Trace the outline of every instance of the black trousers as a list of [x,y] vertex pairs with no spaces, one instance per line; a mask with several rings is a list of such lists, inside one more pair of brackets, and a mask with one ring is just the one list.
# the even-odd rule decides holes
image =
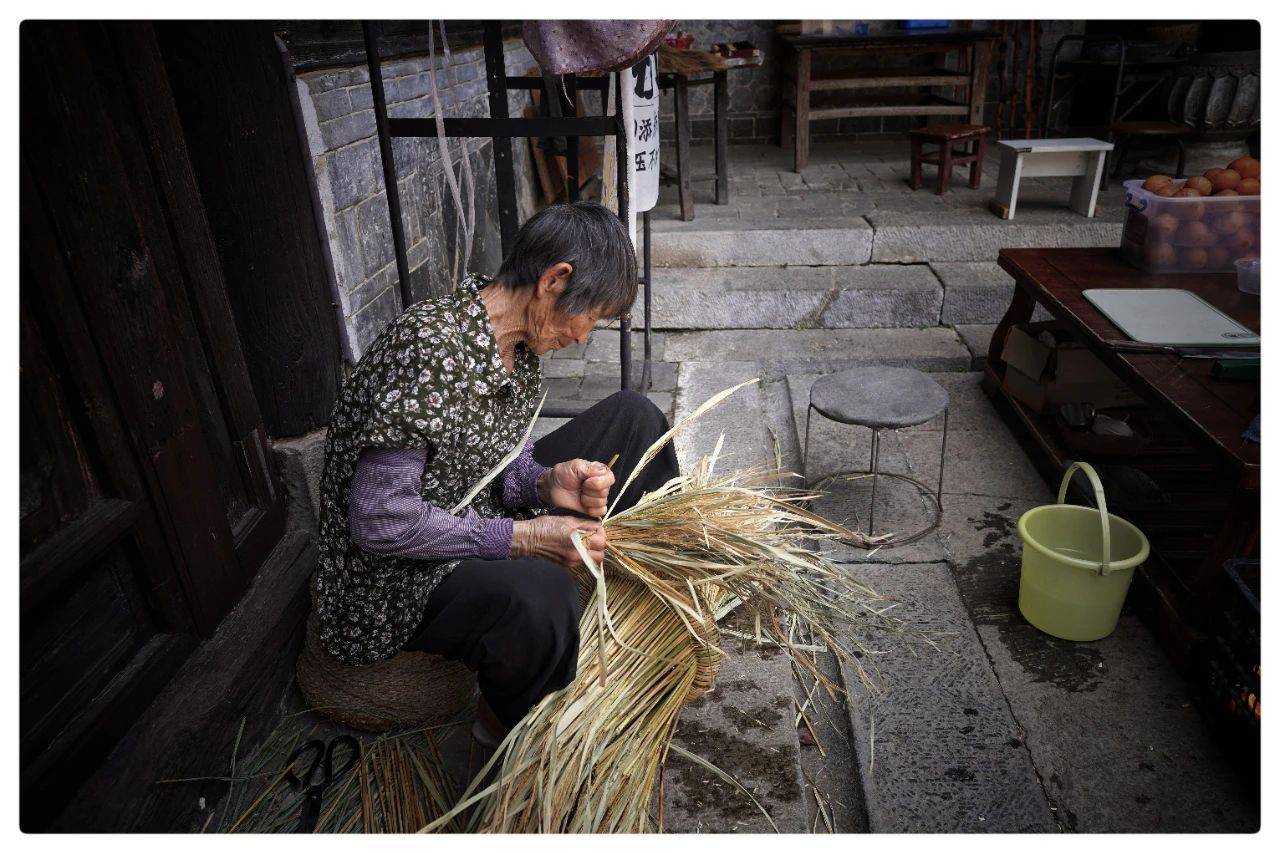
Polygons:
[[[543,697],[570,684],[577,673],[579,608],[577,585],[568,571],[539,557],[503,560],[465,560],[430,593],[418,631],[405,645],[406,649],[419,650],[459,660],[477,673],[481,692],[501,722],[513,726]],[[647,448],[670,427],[663,413],[642,394],[620,390],[535,443],[534,458],[546,467],[578,457],[607,463],[615,454],[619,456],[613,468],[617,480],[610,494],[610,505]],[[653,490],[679,473],[675,449],[669,444],[646,467],[616,505],[619,510],[633,506],[644,492]]]

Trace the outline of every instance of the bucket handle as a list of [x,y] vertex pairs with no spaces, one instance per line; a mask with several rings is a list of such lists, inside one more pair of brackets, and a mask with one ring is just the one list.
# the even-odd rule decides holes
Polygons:
[[1111,554],[1111,541],[1109,519],[1104,491],[1100,480],[1094,468],[1089,463],[1076,461],[1071,463],[1062,480],[1057,500],[1058,504],[1064,504],[1068,487],[1074,473],[1078,470],[1083,471],[1092,485],[1101,518],[1103,550],[1103,558],[1098,570],[1099,576],[1104,575],[1110,570]]

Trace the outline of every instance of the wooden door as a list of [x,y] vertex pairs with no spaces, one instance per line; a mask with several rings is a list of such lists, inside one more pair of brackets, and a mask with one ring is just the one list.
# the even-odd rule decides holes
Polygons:
[[26,23],[21,27],[20,464],[22,826],[28,832],[46,825],[203,637],[208,637],[239,598],[283,531],[283,497],[269,470],[265,439],[236,336],[212,240],[149,24]]
[[302,434],[327,424],[340,381],[342,357],[339,333],[343,321],[330,285],[331,269],[321,203],[311,175],[311,155],[300,115],[295,117],[297,81],[270,26],[265,22],[166,21],[155,24],[155,34],[210,226],[217,236],[217,252],[250,377],[267,431],[276,438]]

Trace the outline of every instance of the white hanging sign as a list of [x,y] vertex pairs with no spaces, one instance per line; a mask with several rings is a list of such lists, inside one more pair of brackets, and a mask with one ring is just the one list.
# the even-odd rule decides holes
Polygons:
[[628,147],[632,213],[649,211],[657,204],[659,185],[659,102],[657,53],[655,52],[632,67],[629,72],[624,72],[624,89],[629,101],[627,115],[629,131]]

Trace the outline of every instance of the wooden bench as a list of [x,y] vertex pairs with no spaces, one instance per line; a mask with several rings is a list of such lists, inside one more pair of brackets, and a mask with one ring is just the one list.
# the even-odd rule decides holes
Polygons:
[[[794,143],[794,170],[799,173],[809,164],[810,122],[825,119],[912,116],[943,117],[979,124],[982,120],[989,60],[997,36],[989,30],[944,29],[882,31],[864,35],[788,34],[779,26],[779,39],[790,55],[784,66],[781,142],[784,148]],[[865,67],[835,71],[815,71],[814,54],[866,57]],[[932,61],[894,68],[896,61],[927,56]],[[948,55],[958,56],[949,66],[945,60]],[[826,103],[812,103],[815,95]]]
[[1062,138],[1055,139],[1005,140],[998,143],[1001,154],[1000,168],[996,198],[988,204],[993,213],[1006,220],[1014,218],[1020,181],[1024,177],[1073,177],[1068,206],[1085,217],[1093,217],[1104,170],[1106,152],[1113,150],[1113,143],[1091,138]]

